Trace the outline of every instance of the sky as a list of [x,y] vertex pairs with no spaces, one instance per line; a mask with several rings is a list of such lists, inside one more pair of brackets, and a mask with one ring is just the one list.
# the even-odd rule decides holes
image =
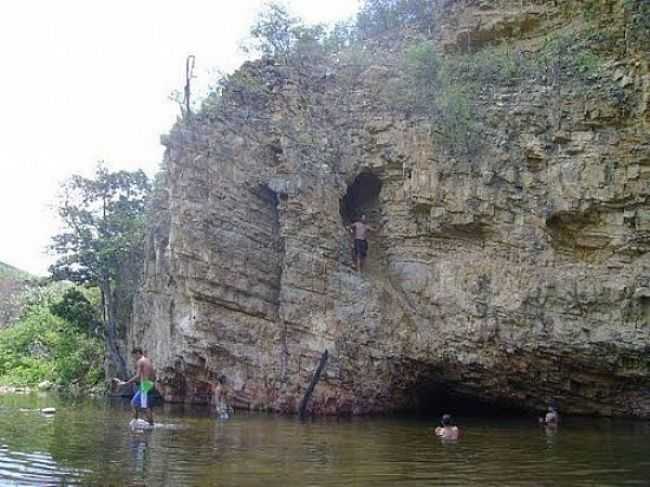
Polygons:
[[[230,72],[247,59],[240,47],[265,0],[14,0],[0,3],[0,58],[3,66],[0,81],[0,261],[39,275],[45,275],[54,258],[45,252],[50,237],[60,229],[54,207],[61,182],[74,173],[90,177],[98,161],[104,160],[111,169],[143,170],[153,177],[162,159],[161,135],[169,131],[178,114],[178,106],[170,98],[171,91],[183,89],[185,57],[190,53],[196,56],[196,85],[207,86],[218,77],[218,72]],[[292,12],[308,22],[331,22],[354,15],[359,0],[292,0],[288,2]]]

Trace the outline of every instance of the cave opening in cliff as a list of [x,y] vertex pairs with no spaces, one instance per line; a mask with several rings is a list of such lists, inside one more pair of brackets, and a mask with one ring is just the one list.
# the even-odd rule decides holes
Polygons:
[[378,222],[380,217],[379,202],[379,196],[382,186],[381,180],[373,174],[369,173],[360,173],[349,186],[345,196],[341,199],[340,206],[340,212],[344,224],[347,225],[353,222],[365,213],[370,224],[374,222]]
[[469,392],[463,392],[462,387],[451,383],[427,381],[414,387],[413,392],[413,405],[408,412],[420,416],[433,417],[437,418],[445,414],[451,414],[455,416],[475,417],[521,416],[527,414],[526,409],[515,404],[482,398],[477,394]]

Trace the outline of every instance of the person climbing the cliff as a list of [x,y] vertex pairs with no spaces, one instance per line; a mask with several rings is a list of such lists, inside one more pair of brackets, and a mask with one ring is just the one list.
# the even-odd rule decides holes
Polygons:
[[462,432],[457,426],[453,424],[452,416],[448,414],[444,414],[441,419],[441,426],[436,427],[434,430],[435,435],[443,439],[452,440],[457,440],[462,436]]
[[350,227],[350,231],[354,237],[354,245],[353,252],[355,264],[357,272],[361,272],[364,266],[368,251],[368,244],[367,240],[368,232],[372,229],[367,223],[367,218],[365,214],[362,214],[360,219],[354,222]]
[[229,419],[231,414],[231,409],[228,403],[229,397],[225,374],[218,377],[213,393],[213,398],[216,414],[218,419],[225,420]]
[[119,385],[138,384],[138,388],[131,401],[131,405],[134,413],[134,420],[139,420],[139,411],[144,410],[147,421],[152,427],[154,423],[153,410],[153,404],[151,397],[155,383],[155,372],[152,361],[146,356],[140,347],[136,347],[131,351],[136,364],[136,375],[127,381],[123,381],[119,379],[113,379]]

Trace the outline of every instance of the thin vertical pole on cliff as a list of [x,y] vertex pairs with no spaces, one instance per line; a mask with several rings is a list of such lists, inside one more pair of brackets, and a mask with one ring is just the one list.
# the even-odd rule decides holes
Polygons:
[[191,80],[194,76],[195,59],[195,55],[188,55],[186,59],[186,83],[184,88],[184,92],[185,114],[187,118],[191,118]]
[[312,377],[310,384],[306,390],[302,400],[299,407],[299,416],[302,420],[305,416],[307,407],[310,399],[315,387],[319,381],[323,370],[327,362],[328,358],[328,350],[326,349],[322,355],[318,366]]

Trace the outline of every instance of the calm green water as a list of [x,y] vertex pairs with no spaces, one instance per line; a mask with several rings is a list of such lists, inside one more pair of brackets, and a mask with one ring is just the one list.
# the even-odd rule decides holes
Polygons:
[[[167,405],[158,413],[159,427],[148,433],[132,433],[127,426],[130,419],[127,404],[121,401],[91,400],[77,401],[34,394],[0,396],[0,485],[72,485],[265,486],[427,486],[431,485],[538,486],[650,485],[650,423],[567,418],[557,433],[547,432],[529,419],[460,419],[466,431],[464,439],[455,443],[445,443],[431,436],[432,421],[418,418],[381,419],[319,420],[302,423],[292,418],[241,414],[226,422],[218,422],[208,417],[206,408],[189,409]],[[37,409],[52,406],[59,410],[54,417],[44,417]]]

